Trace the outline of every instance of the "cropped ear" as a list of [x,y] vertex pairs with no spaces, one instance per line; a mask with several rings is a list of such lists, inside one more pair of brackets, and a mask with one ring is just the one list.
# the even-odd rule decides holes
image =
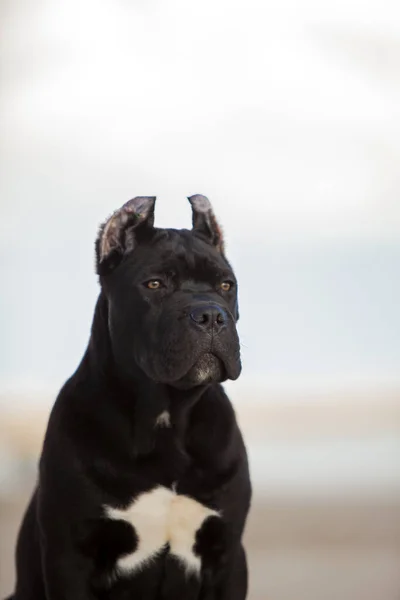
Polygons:
[[188,198],[188,199],[192,207],[192,215],[193,231],[196,231],[202,234],[219,252],[224,253],[224,243],[222,231],[216,219],[210,202],[207,197],[200,195],[194,195]]
[[104,275],[108,273],[118,265],[124,255],[135,247],[138,235],[153,227],[154,223],[154,209],[156,197],[135,197],[124,204],[120,209],[116,210],[110,218],[101,225],[96,242],[96,270],[99,275]]

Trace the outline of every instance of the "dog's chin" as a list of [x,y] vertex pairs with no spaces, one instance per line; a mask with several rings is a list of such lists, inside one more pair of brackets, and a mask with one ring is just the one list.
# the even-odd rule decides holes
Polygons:
[[195,363],[186,374],[186,375],[171,385],[179,389],[189,389],[196,386],[205,385],[212,383],[223,382],[228,378],[224,364],[218,357],[210,353],[206,353],[201,355]]

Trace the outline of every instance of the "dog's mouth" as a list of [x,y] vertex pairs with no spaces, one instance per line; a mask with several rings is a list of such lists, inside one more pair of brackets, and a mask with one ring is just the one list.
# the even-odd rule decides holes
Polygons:
[[207,383],[211,381],[222,381],[226,379],[226,369],[222,360],[214,354],[210,352],[203,353],[190,370],[188,375],[199,384]]
[[218,356],[211,352],[206,352],[201,354],[194,364],[189,370],[184,377],[174,384],[174,386],[183,389],[211,383],[223,382],[229,379],[236,379],[240,373],[240,364],[234,369],[228,369],[227,364]]

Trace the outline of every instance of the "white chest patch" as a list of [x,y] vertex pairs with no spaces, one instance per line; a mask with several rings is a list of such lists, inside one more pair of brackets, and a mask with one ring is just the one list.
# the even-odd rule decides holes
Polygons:
[[207,518],[211,516],[219,516],[218,512],[211,509],[186,496],[177,495],[173,490],[160,486],[140,495],[126,509],[117,509],[105,505],[105,513],[111,519],[127,521],[134,528],[138,538],[138,545],[135,551],[118,559],[117,566],[120,572],[131,572],[142,567],[162,550],[167,543],[170,547],[170,553],[180,560],[189,571],[199,572],[201,565],[201,559],[192,552],[196,533]]
[[171,425],[170,414],[169,412],[165,410],[158,416],[155,422],[155,426],[158,427],[170,427]]

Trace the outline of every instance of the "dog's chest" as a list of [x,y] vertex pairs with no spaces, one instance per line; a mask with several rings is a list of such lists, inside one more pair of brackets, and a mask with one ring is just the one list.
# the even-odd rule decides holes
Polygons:
[[202,561],[196,552],[196,535],[209,517],[220,517],[218,512],[187,496],[178,494],[172,489],[161,486],[157,486],[150,490],[140,494],[125,508],[104,507],[105,514],[108,519],[122,521],[130,525],[133,529],[136,541],[135,548],[129,553],[118,557],[116,566],[119,573],[124,574],[132,573],[141,569],[168,548],[169,553],[177,559],[187,571],[199,573]]

